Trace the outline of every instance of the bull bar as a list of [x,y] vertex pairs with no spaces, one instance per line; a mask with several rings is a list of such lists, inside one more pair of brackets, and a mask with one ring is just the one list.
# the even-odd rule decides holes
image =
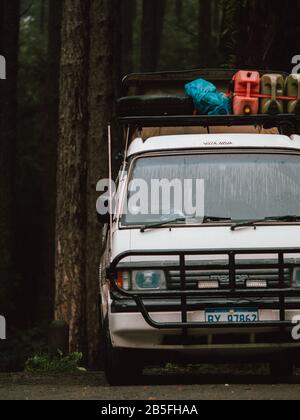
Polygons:
[[[283,329],[291,325],[291,321],[286,320],[286,298],[300,298],[300,288],[286,287],[285,280],[285,269],[291,269],[300,268],[300,262],[285,262],[285,254],[300,254],[300,249],[289,248],[283,249],[272,249],[206,250],[191,250],[167,251],[163,250],[129,251],[118,255],[112,262],[107,272],[107,277],[111,283],[111,290],[122,296],[133,300],[148,325],[156,329],[181,329],[185,332],[189,329],[222,328],[234,328],[271,327]],[[274,298],[278,300],[274,305],[274,310],[278,310],[280,315],[279,321],[260,321],[248,323],[222,323],[188,322],[188,298],[197,298],[201,299],[212,298],[238,299],[243,298]],[[163,264],[163,270],[180,270],[180,290],[157,290],[141,292],[133,291],[127,291],[118,287],[117,282],[118,265],[125,259],[130,257],[179,257],[179,265],[169,264]],[[193,256],[222,255],[228,257],[228,263],[221,266],[229,272],[229,286],[218,289],[187,290],[186,277],[187,266],[185,258]],[[246,269],[263,269],[267,268],[278,269],[278,285],[274,287],[269,287],[262,289],[241,289],[237,288],[236,274],[237,270]],[[150,315],[145,304],[144,299],[170,299],[180,298],[181,316],[181,322],[157,322]],[[277,255],[277,262],[252,264],[239,263],[235,256],[250,255],[260,256],[269,254]],[[220,270],[220,265],[213,265],[193,265],[193,270]],[[146,269],[152,269],[150,262]],[[135,269],[133,263],[130,269]]]

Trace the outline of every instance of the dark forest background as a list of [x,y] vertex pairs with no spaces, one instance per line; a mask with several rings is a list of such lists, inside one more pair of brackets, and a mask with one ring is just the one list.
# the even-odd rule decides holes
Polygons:
[[71,350],[83,350],[90,365],[95,365],[97,358],[99,327],[97,300],[97,269],[100,245],[100,228],[97,224],[94,210],[96,201],[95,182],[107,173],[106,124],[113,114],[115,98],[121,95],[121,80],[124,75],[131,72],[192,69],[202,67],[222,67],[273,69],[292,71],[291,58],[300,53],[299,38],[300,1],[256,0],[0,0],[0,53],[7,59],[7,80],[0,82],[0,313],[7,317],[9,338],[6,343],[0,343],[0,369],[19,369],[30,354],[43,350],[47,326],[52,319],[65,319],[71,326]]

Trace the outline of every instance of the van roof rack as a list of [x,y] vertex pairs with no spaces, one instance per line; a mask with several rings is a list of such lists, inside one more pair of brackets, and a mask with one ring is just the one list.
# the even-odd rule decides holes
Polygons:
[[[124,77],[122,82],[123,92],[124,95],[146,95],[150,92],[170,90],[179,92],[184,90],[184,85],[187,83],[199,78],[202,78],[215,84],[218,89],[227,91],[229,84],[233,77],[240,69],[216,68],[198,68],[198,69],[179,71],[167,71],[147,73],[136,73],[130,74]],[[257,71],[262,75],[267,73],[280,74],[287,77],[288,73],[282,71],[249,69],[248,67],[246,70],[253,71]]]
[[261,126],[267,129],[275,127],[281,128],[285,130],[292,130],[292,134],[300,134],[300,115],[292,114],[285,114],[271,115],[264,114],[260,115],[231,115],[209,116],[205,115],[187,116],[134,116],[117,118],[118,123],[122,126],[128,126],[140,129],[152,127],[201,127],[224,126],[230,127],[235,126]]
[[[217,126],[221,127],[244,126],[261,126],[267,129],[276,127],[288,135],[300,133],[300,114],[258,115],[219,115],[215,116],[201,115],[193,115],[194,106],[191,98],[187,97],[184,88],[185,84],[198,78],[202,78],[214,83],[220,91],[228,92],[233,76],[239,70],[222,68],[217,69],[202,68],[186,71],[167,71],[152,73],[139,73],[127,75],[123,80],[123,93],[127,96],[117,100],[116,118],[120,125],[139,129],[161,127],[208,127]],[[257,70],[260,74],[277,73],[288,76],[287,72],[270,70]]]

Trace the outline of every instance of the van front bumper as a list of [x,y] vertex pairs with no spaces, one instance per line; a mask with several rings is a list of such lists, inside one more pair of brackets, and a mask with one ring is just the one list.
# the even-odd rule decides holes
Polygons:
[[[112,342],[114,347],[131,349],[173,351],[177,353],[211,355],[249,355],[264,355],[283,351],[300,349],[300,341],[295,341],[292,336],[293,325],[292,321],[295,316],[300,316],[300,310],[287,310],[285,314],[286,319],[290,326],[284,329],[276,327],[239,327],[230,327],[225,329],[216,325],[211,326],[207,325],[200,329],[195,328],[187,331],[180,329],[158,329],[151,327],[139,312],[111,313],[109,317],[109,323]],[[175,323],[180,322],[181,312],[156,312],[150,314],[151,318],[158,323]],[[279,321],[279,311],[268,309],[259,309],[259,317],[262,322]],[[205,323],[205,311],[189,311],[188,316],[188,322],[197,323]]]

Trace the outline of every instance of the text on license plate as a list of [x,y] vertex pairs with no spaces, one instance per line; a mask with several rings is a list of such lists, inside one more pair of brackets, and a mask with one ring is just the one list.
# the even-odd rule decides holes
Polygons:
[[205,311],[206,322],[211,323],[249,323],[258,322],[259,320],[258,310],[254,309],[234,308],[236,309],[209,309]]

